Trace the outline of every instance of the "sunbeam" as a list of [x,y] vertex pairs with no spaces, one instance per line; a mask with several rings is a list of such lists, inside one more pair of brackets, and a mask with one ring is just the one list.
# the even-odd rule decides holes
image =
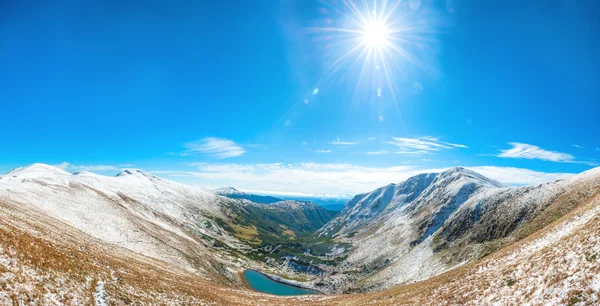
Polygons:
[[327,6],[335,13],[335,20],[328,19],[329,25],[322,27],[313,27],[308,29],[317,35],[326,35],[328,44],[329,56],[326,61],[324,79],[334,78],[343,71],[339,77],[345,81],[352,79],[356,80],[354,95],[377,97],[388,96],[397,104],[397,92],[403,90],[396,78],[405,77],[408,69],[413,67],[428,71],[427,67],[420,58],[418,51],[423,50],[422,44],[427,41],[428,23],[417,17],[419,13],[413,8],[400,0],[362,1],[345,0],[341,4]]

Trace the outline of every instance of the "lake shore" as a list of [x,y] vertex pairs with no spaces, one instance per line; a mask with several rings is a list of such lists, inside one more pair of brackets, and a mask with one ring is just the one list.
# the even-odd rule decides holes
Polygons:
[[280,284],[289,286],[304,290],[313,292],[308,294],[322,295],[324,293],[314,288],[307,286],[304,284],[296,281],[288,280],[279,276],[274,275],[263,272],[257,270],[249,269],[242,272],[243,279],[245,284],[252,289],[246,278],[244,274],[246,271],[251,271],[259,273],[267,278],[272,281]]

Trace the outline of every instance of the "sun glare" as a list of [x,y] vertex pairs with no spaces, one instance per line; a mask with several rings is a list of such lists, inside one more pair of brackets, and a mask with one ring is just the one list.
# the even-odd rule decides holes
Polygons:
[[349,81],[357,83],[353,84],[355,98],[364,95],[377,98],[391,97],[396,102],[396,93],[402,91],[401,86],[407,86],[398,81],[408,79],[407,74],[415,70],[413,66],[424,68],[419,56],[426,48],[428,41],[424,35],[425,29],[432,22],[422,19],[424,15],[418,12],[419,6],[409,6],[408,2],[400,0],[345,0],[334,2],[322,11],[328,17],[323,19],[323,27],[310,28],[314,33],[323,35],[319,42],[326,42],[328,61],[325,71],[325,75],[321,80]]
[[364,25],[364,31],[362,35],[363,42],[369,47],[378,49],[383,47],[390,42],[389,40],[387,28],[384,23],[372,20]]

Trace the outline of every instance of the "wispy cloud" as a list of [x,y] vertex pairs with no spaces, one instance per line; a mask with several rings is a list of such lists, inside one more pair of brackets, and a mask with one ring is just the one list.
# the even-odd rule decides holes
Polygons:
[[430,153],[430,152],[425,150],[421,150],[411,151],[410,151],[403,150],[394,152],[395,154],[406,155],[421,155]]
[[335,141],[330,142],[330,144],[337,145],[355,145],[359,143],[360,142],[353,142],[345,141],[341,141],[339,137],[337,137]]
[[[366,167],[349,164],[329,164],[305,163],[285,164],[281,163],[261,164],[213,164],[203,163],[194,165],[193,171],[160,171],[152,172],[158,175],[172,176],[187,183],[192,183],[213,188],[225,186],[234,186],[240,189],[312,194],[349,195],[370,191],[393,182],[400,182],[410,177],[422,173],[441,172],[449,168],[422,168],[415,166],[375,167]],[[520,185],[541,183],[567,177],[570,173],[554,173],[540,172],[527,169],[507,167],[483,166],[468,168],[508,185]]]
[[319,153],[330,153],[333,151],[329,149],[317,149],[316,152]]
[[581,146],[576,144],[572,144],[573,147],[578,148],[584,148]]
[[576,160],[574,156],[571,154],[545,150],[535,145],[513,142],[509,143],[513,148],[499,151],[501,153],[494,155],[503,158],[532,159],[555,162],[568,163],[585,164],[591,166],[598,166],[598,163],[591,161],[586,161]]
[[392,141],[388,142],[388,143],[398,147],[399,151],[395,152],[398,154],[417,155],[425,154],[437,151],[458,148],[469,148],[464,145],[440,141],[438,137],[425,136],[423,137],[415,138],[411,138],[393,137]]
[[388,154],[391,152],[384,150],[380,150],[378,151],[373,151],[367,152],[367,154],[372,155],[383,155]]
[[246,152],[242,147],[231,140],[212,137],[208,137],[198,141],[186,143],[184,146],[187,150],[186,150],[179,155],[186,156],[201,154],[207,154],[219,159],[222,159],[240,156]]
[[479,166],[477,167],[471,167],[467,168],[485,176],[496,180],[508,185],[525,185],[538,184],[552,181],[565,178],[574,175],[571,173],[564,173],[542,172],[522,168],[508,167],[484,166]]
[[308,145],[307,144],[307,142],[305,141],[301,141],[301,145],[304,146]]
[[553,151],[544,150],[537,146],[523,143],[512,142],[508,143],[513,147],[502,151],[496,156],[503,158],[535,159],[547,161],[558,162],[572,162],[575,157],[569,154]]

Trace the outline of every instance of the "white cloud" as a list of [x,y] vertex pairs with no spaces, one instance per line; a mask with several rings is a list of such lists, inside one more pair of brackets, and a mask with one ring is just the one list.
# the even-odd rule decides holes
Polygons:
[[340,139],[338,136],[335,141],[330,142],[330,144],[337,145],[355,145],[359,143],[357,142],[352,142],[344,141],[340,141]]
[[187,150],[179,154],[184,156],[200,154],[207,154],[220,159],[235,157],[243,155],[246,151],[242,147],[231,140],[212,137],[208,137],[201,140],[184,144]]
[[123,168],[115,166],[107,165],[85,165],[83,166],[73,166],[73,168],[83,171],[118,171],[122,169]]
[[565,178],[572,175],[571,173],[556,173],[540,172],[528,169],[521,168],[488,166],[480,166],[476,167],[469,167],[469,169],[485,176],[499,181],[508,185],[525,185],[538,184]]
[[52,165],[55,167],[65,170],[70,166],[70,164],[66,162],[61,162],[63,163]]
[[411,138],[393,137],[392,141],[388,142],[388,143],[398,147],[400,149],[396,154],[420,155],[442,150],[457,148],[469,148],[466,146],[461,144],[457,144],[446,142],[440,141],[438,137],[425,136],[423,137],[415,138]]
[[581,146],[576,144],[572,144],[573,147],[578,148],[584,148]]
[[367,152],[367,154],[372,155],[381,155],[388,154],[391,152],[383,150],[378,150],[380,151],[375,151]]
[[[342,195],[352,195],[373,190],[387,184],[400,182],[410,177],[422,173],[441,172],[449,168],[421,168],[416,166],[374,167],[366,167],[349,164],[328,164],[306,163],[285,164],[281,163],[261,164],[215,164],[201,163],[192,165],[197,169],[193,171],[157,171],[152,173],[176,177],[186,183],[192,183],[213,188],[225,186],[232,186],[244,190],[257,190],[292,193]],[[563,178],[571,174],[565,173],[548,173],[519,168],[486,166],[468,168],[508,185],[516,185],[535,184]],[[188,178],[179,178],[186,175]]]
[[307,142],[305,141],[301,141],[301,145],[303,146],[307,145]]
[[547,161],[560,162],[573,162],[575,157],[570,154],[544,150],[537,146],[523,143],[512,142],[508,143],[514,147],[502,151],[496,156],[504,158],[536,159]]
[[75,165],[65,162],[53,166],[60,168],[64,170],[73,171],[88,171],[92,172],[97,171],[119,171],[124,168],[128,168],[135,165],[128,164],[116,166],[112,165]]
[[317,149],[316,152],[319,153],[330,153],[333,152],[329,149],[325,150],[326,149]]

